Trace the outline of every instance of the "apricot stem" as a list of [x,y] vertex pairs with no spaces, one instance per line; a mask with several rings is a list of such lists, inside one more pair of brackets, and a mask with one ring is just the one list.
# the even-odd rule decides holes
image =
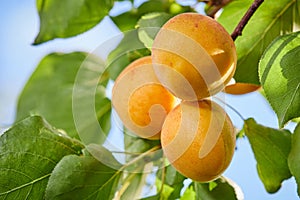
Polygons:
[[161,145],[156,145],[158,146],[155,146],[152,148],[141,154],[124,165],[118,170],[121,171],[125,169],[136,162],[142,159],[142,158],[155,151],[161,149]]
[[133,155],[139,155],[145,152],[133,152],[119,151],[111,151],[111,153],[120,154]]
[[[163,191],[165,180],[165,167],[162,167],[161,183],[161,187],[159,193],[160,195]],[[165,162],[165,158],[163,158],[163,163],[162,161],[163,165]],[[161,197],[163,196],[162,194]]]
[[264,1],[265,0],[254,0],[254,1],[243,17],[240,21],[239,23],[231,35],[231,36],[234,42],[235,41],[237,37],[242,35],[242,32],[244,28],[250,19],[258,8]]

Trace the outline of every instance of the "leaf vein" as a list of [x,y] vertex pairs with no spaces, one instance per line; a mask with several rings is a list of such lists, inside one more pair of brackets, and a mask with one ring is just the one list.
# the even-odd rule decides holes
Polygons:
[[284,119],[288,110],[295,98],[298,90],[299,90],[300,86],[300,84],[299,82],[295,90],[292,95],[292,97],[291,97],[289,102],[285,109],[280,122],[282,124],[284,121]]
[[11,189],[5,192],[1,193],[0,192],[0,196],[9,194],[10,193],[18,190],[31,185],[35,184],[37,182],[49,177],[51,174],[52,173],[48,174],[47,174],[41,177],[31,181],[31,182],[26,183],[17,187]]

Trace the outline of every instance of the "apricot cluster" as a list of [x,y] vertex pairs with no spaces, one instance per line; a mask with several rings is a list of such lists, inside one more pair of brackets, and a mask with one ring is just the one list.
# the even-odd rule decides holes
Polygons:
[[133,62],[123,70],[116,80],[113,88],[112,103],[117,113],[125,126],[140,137],[150,139],[161,139],[162,148],[167,159],[180,173],[196,181],[207,182],[215,179],[220,176],[229,165],[235,149],[235,137],[234,130],[231,120],[222,107],[208,98],[221,91],[233,76],[236,66],[236,52],[233,40],[223,27],[213,19],[196,13],[183,13],[172,18],[164,24],[157,34],[153,43],[151,56],[141,58]]

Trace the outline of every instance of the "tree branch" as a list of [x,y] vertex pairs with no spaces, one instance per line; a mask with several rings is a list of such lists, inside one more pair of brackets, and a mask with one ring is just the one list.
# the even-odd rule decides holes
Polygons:
[[260,5],[265,1],[263,0],[254,0],[254,1],[251,6],[247,11],[235,29],[231,35],[232,39],[235,41],[238,36],[242,35],[242,32],[244,28],[248,22],[249,20],[255,12]]

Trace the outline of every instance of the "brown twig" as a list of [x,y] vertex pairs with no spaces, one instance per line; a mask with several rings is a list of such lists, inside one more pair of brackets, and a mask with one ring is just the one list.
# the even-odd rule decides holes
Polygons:
[[231,35],[232,38],[235,42],[235,40],[238,36],[242,35],[242,32],[244,28],[248,22],[249,20],[255,12],[260,5],[265,1],[263,0],[254,0],[254,1],[241,20]]
[[211,18],[215,18],[215,14],[222,8],[231,2],[233,0],[212,0],[208,2],[207,5],[208,6],[206,11],[207,15],[211,17]]

